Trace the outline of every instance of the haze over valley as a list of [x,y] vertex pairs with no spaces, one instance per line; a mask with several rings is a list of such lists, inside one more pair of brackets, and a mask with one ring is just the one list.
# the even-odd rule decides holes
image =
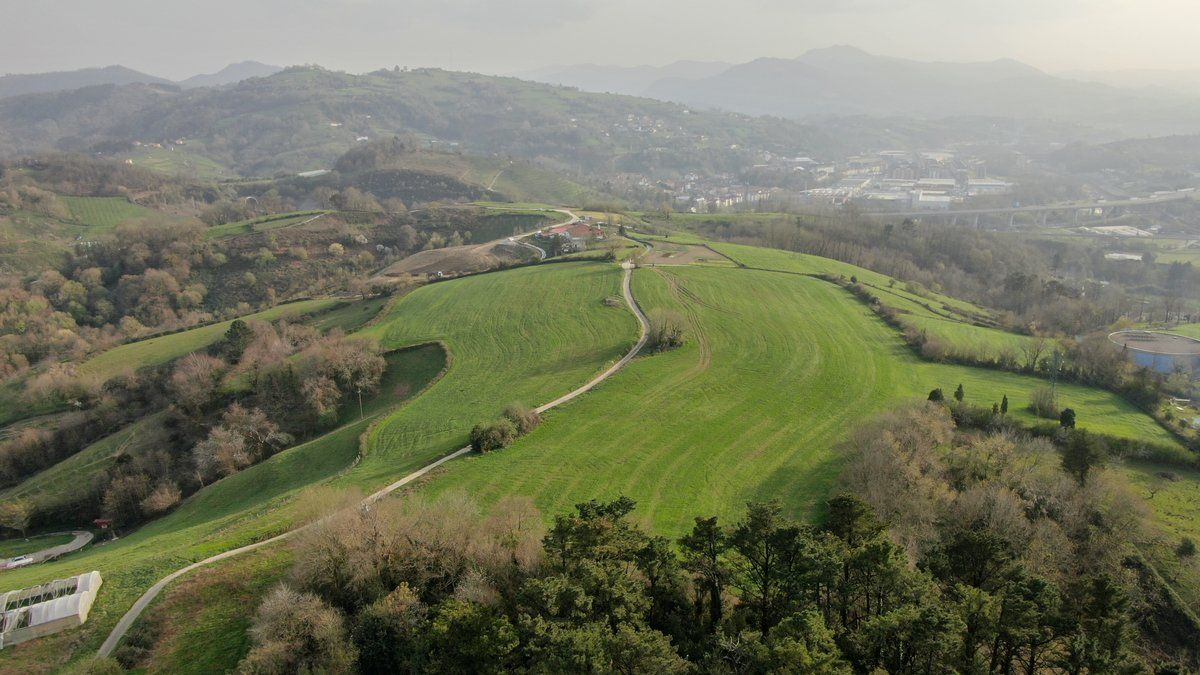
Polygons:
[[1200,53],[1189,33],[1200,11],[1182,2],[847,3],[505,2],[83,3],[69,0],[49,12],[31,3],[10,8],[1,37],[0,138],[0,673],[45,673],[1130,673],[1200,673]]

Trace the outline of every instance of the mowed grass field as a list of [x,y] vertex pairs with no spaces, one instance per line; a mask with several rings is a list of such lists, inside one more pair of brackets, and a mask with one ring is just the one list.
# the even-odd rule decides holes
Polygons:
[[[162,364],[208,346],[220,340],[233,322],[229,320],[170,334],[127,343],[101,353],[83,362],[79,372],[105,380],[122,372],[148,366]],[[278,305],[263,311],[241,317],[242,321],[273,321],[279,319],[292,319],[329,310],[346,301],[335,298],[319,298]]]
[[[578,501],[627,495],[640,502],[636,515],[661,534],[677,535],[689,529],[695,515],[737,516],[747,500],[779,498],[793,515],[813,518],[828,495],[840,463],[835,447],[857,421],[906,400],[923,400],[931,389],[941,386],[948,394],[962,382],[968,402],[987,406],[1008,394],[1011,415],[1027,423],[1035,420],[1025,409],[1030,392],[1045,381],[1001,372],[921,362],[895,332],[837,285],[810,277],[765,271],[695,266],[637,270],[634,290],[644,309],[671,308],[687,318],[687,344],[678,350],[641,357],[588,395],[548,414],[543,426],[508,449],[450,464],[419,489],[433,494],[458,489],[489,504],[506,495],[528,495],[547,515],[565,511]],[[1059,386],[1063,403],[1078,410],[1081,427],[1116,435],[1173,443],[1165,430],[1113,394],[1080,387]]]
[[[0,651],[0,671],[44,672],[67,660],[95,650],[136,597],[160,577],[192,561],[290,529],[295,523],[305,489],[320,484],[375,490],[439,455],[464,445],[471,425],[497,415],[506,404],[518,399],[540,404],[580,385],[626,351],[636,338],[636,322],[626,308],[605,306],[603,299],[619,294],[621,272],[614,264],[578,263],[526,268],[433,284],[400,299],[367,332],[388,348],[438,341],[449,349],[447,366],[436,348],[406,351],[415,362],[401,368],[404,396],[382,396],[379,407],[368,409],[366,420],[354,420],[327,434],[220,481],[190,497],[176,511],[112,543],[105,543],[61,561],[4,573],[0,590],[18,588],[94,569],[102,571],[106,585],[84,628]],[[369,428],[366,456],[355,465],[362,436]],[[444,376],[425,388],[445,366]],[[402,390],[385,385],[384,392]]]
[[238,236],[288,227],[311,220],[329,212],[319,211],[304,211],[276,214],[218,225],[207,228],[204,233],[206,238],[213,239],[224,239]]
[[918,293],[908,289],[907,285],[883,274],[831,259],[773,249],[729,244],[712,244],[713,248],[746,267],[803,274],[838,275],[847,278],[855,277],[886,305],[900,312],[903,321],[924,330],[957,353],[973,355],[992,355],[1006,351],[1019,355],[1034,338],[976,324],[991,317],[991,312],[974,304],[926,289]]
[[385,348],[432,340],[444,341],[453,359],[453,367],[428,393],[381,421],[365,439],[365,457],[349,478],[354,485],[370,488],[464,445],[472,425],[498,417],[505,405],[519,401],[532,406],[547,402],[576,388],[631,347],[637,336],[637,322],[626,307],[606,307],[605,298],[620,297],[621,270],[613,264],[584,262],[525,268],[471,277],[424,287],[402,299],[362,334],[377,338]]
[[164,215],[154,210],[134,203],[123,197],[91,197],[61,196],[60,199],[69,209],[74,220],[87,226],[82,236],[91,237],[109,233],[118,225],[122,223],[157,218],[164,218]]
[[68,543],[74,539],[73,534],[50,534],[48,535],[35,536],[28,539],[18,538],[14,539],[0,540],[0,560],[34,552]]

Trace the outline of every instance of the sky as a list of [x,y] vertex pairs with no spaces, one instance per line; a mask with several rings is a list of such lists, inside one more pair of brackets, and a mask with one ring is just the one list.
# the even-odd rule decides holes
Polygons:
[[660,65],[683,59],[741,62],[764,56],[791,58],[813,48],[847,43],[877,54],[929,60],[985,60],[1012,57],[1048,71],[1200,68],[1200,42],[1192,35],[1200,20],[1200,3],[1190,0],[739,0],[169,0],[0,0],[0,73],[36,72],[118,64],[173,79],[216,70],[231,62],[251,59],[278,65],[313,63],[341,71],[362,72],[390,66],[435,66],[489,73],[518,73],[564,64]]

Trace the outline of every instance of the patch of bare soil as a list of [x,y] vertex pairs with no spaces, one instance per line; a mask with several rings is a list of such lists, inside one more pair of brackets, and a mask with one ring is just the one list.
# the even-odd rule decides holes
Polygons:
[[728,258],[703,246],[695,245],[669,244],[656,242],[653,248],[644,255],[641,262],[646,265],[683,265],[692,263],[711,262],[728,262]]
[[529,247],[503,240],[484,244],[451,247],[422,251],[390,265],[379,273],[379,277],[399,280],[415,277],[439,276],[450,277],[476,273],[509,265],[524,263],[536,259],[538,253]]

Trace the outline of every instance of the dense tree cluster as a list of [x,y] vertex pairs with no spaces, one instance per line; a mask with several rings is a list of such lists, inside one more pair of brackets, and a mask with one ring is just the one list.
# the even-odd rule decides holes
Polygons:
[[541,416],[537,410],[520,403],[515,403],[506,407],[499,419],[477,424],[473,427],[469,435],[470,446],[475,452],[484,453],[505,448],[510,445],[518,438],[534,430],[541,422]]
[[[1144,534],[1138,502],[1104,471],[1077,476],[1059,469],[1054,446],[1043,440],[957,430],[945,406],[924,404],[892,412],[860,428],[846,445],[851,458],[843,479],[847,492],[828,501],[822,526],[797,524],[775,503],[750,503],[741,519],[727,526],[714,517],[697,517],[693,529],[675,542],[648,534],[636,524],[630,499],[583,502],[544,529],[544,520],[527,500],[508,498],[484,516],[469,498],[451,493],[433,501],[393,501],[342,511],[310,528],[295,544],[296,558],[290,581],[266,598],[253,625],[254,646],[240,666],[247,673],[333,669],[366,672],[643,672],[1136,673],[1152,666],[1189,670],[1196,667],[1198,627],[1148,587],[1136,549]],[[1156,621],[1175,621],[1172,634],[1140,633]]]
[[252,631],[256,645],[240,665],[248,673],[332,669],[366,672],[872,672],[1105,672],[1136,671],[1128,597],[1117,582],[1104,574],[1086,575],[1066,587],[1030,572],[1006,542],[983,527],[946,532],[916,566],[863,500],[846,496],[829,501],[827,525],[814,529],[784,518],[778,504],[752,503],[741,520],[726,528],[714,518],[697,518],[694,530],[676,543],[644,533],[629,517],[635,505],[628,499],[580,504],[543,533],[541,516],[526,502],[510,499],[485,519],[466,498],[451,496],[430,503],[377,505],[373,509],[344,512],[310,530],[299,543],[291,583],[274,591],[262,604]]

